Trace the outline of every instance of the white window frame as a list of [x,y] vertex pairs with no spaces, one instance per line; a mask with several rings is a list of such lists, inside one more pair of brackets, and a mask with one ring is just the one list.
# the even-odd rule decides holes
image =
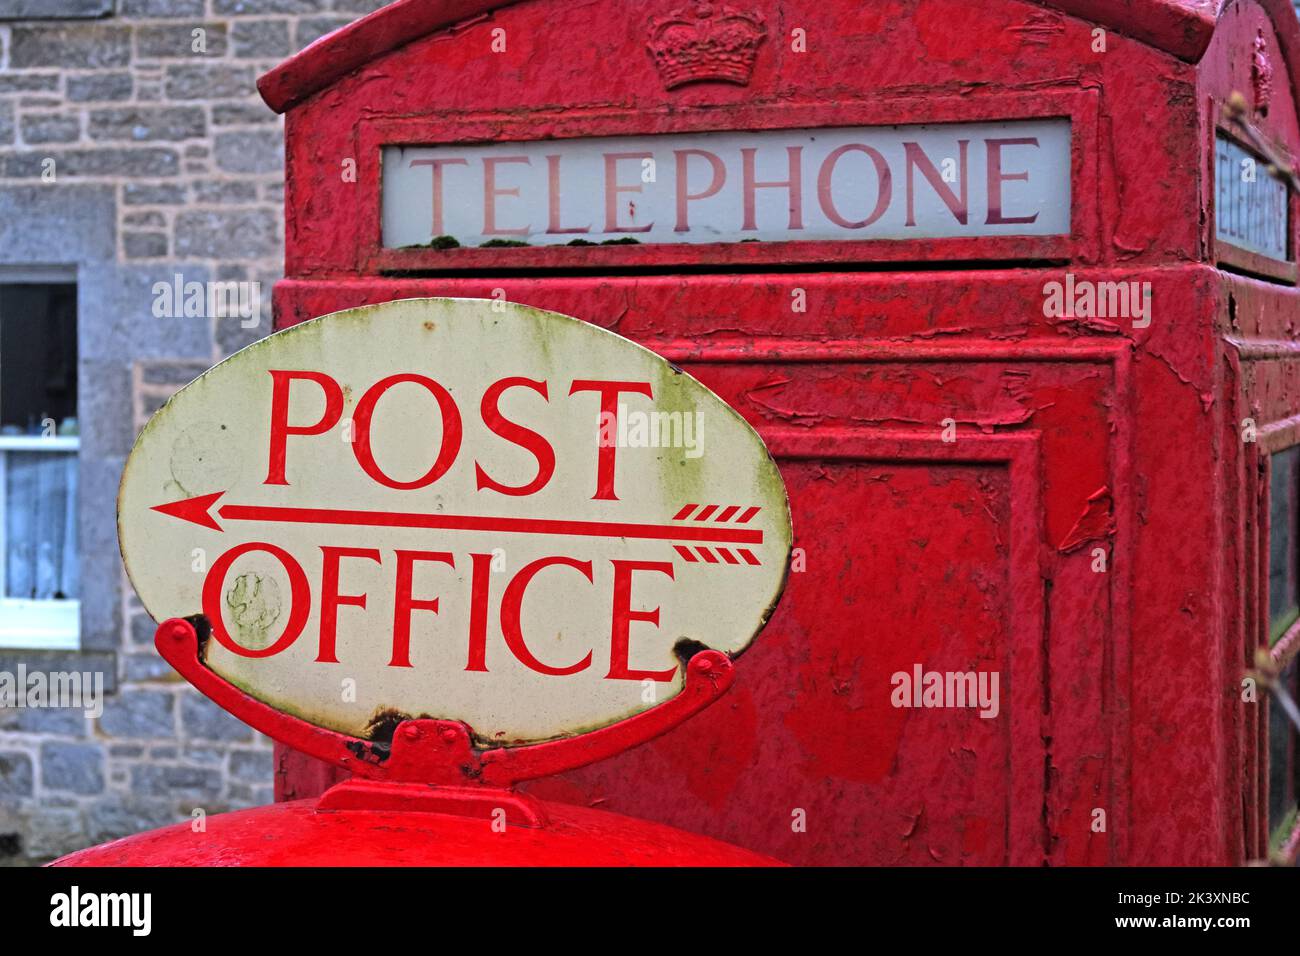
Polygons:
[[[6,549],[5,545],[7,472],[7,453],[35,451],[77,455],[79,468],[79,436],[0,436],[0,649],[80,650],[80,600],[40,600],[9,598],[4,595]],[[58,267],[35,267],[15,269],[0,268],[0,285],[60,283],[76,284],[75,270]],[[81,558],[81,541],[78,535],[78,562]],[[78,334],[81,319],[78,314]]]

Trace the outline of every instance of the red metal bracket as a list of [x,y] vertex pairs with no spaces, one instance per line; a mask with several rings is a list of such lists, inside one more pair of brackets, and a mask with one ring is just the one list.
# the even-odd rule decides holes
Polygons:
[[670,700],[618,723],[575,737],[520,747],[475,748],[470,728],[462,722],[436,719],[407,719],[396,726],[391,742],[365,740],[321,728],[273,708],[226,681],[202,662],[196,628],[189,620],[172,617],[158,626],[154,641],[160,655],[205,696],[252,727],[290,747],[349,771],[355,778],[331,789],[321,799],[319,809],[421,809],[488,817],[493,809],[504,809],[510,822],[533,826],[544,825],[545,817],[535,800],[509,792],[516,783],[564,772],[610,757],[658,737],[713,703],[730,687],[735,675],[732,662],[723,652],[700,650],[688,660],[684,689]]

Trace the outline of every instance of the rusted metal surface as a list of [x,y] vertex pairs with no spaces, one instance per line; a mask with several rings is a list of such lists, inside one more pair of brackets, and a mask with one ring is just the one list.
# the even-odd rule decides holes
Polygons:
[[[781,605],[724,699],[683,727],[618,758],[527,785],[533,795],[617,809],[725,839],[800,864],[1234,864],[1262,856],[1266,835],[1262,706],[1242,703],[1239,682],[1267,630],[1267,489],[1259,468],[1266,455],[1300,439],[1300,354],[1294,285],[1256,260],[1236,259],[1215,241],[1214,141],[1233,96],[1245,97],[1249,130],[1288,166],[1300,152],[1295,96],[1300,30],[1284,2],[997,2],[973,16],[960,0],[737,4],[767,24],[747,83],[689,83],[669,89],[646,48],[651,20],[678,4],[602,3],[427,4],[406,0],[309,49],[262,80],[269,104],[288,111],[287,278],[275,290],[280,327],[345,307],[415,295],[502,296],[608,327],[682,365],[753,424],[778,461],[791,497],[797,558]],[[1071,226],[1069,235],[663,246],[386,250],[380,242],[380,149],[386,143],[423,144],[1052,118],[1071,120]],[[893,707],[890,676],[919,664],[930,670],[998,672],[1003,692],[1000,714]],[[1046,284],[1149,282],[1151,315],[1045,314]],[[309,781],[294,770],[281,785],[304,793]],[[338,175],[346,157],[358,160],[355,182]],[[1260,62],[1272,69],[1262,112]],[[1242,442],[1247,417],[1264,438]],[[495,29],[508,37],[504,52],[491,51]]]

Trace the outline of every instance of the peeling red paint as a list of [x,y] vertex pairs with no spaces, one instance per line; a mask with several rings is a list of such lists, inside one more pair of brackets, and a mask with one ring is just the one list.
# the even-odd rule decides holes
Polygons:
[[1104,539],[1114,534],[1113,504],[1109,488],[1103,487],[1089,496],[1086,507],[1070,531],[1057,547],[1062,554],[1068,554],[1095,540]]

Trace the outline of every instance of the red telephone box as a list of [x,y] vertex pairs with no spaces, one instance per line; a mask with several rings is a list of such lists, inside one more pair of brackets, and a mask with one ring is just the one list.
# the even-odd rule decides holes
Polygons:
[[[417,296],[500,298],[566,313],[627,336],[686,368],[754,424],[779,462],[790,493],[796,548],[786,593],[762,640],[738,662],[736,687],[693,723],[623,756],[531,784],[533,794],[652,818],[802,864],[1234,864],[1262,857],[1295,797],[1294,737],[1242,680],[1261,649],[1277,669],[1296,657],[1296,476],[1287,452],[1300,442],[1300,345],[1296,337],[1297,18],[1284,0],[1236,0],[1222,7],[1183,0],[1052,0],[824,2],[401,0],[317,42],[261,79],[262,94],[287,119],[286,278],[275,287],[277,328],[351,306]],[[281,749],[277,791],[284,797],[314,794],[335,778],[328,767]]]

